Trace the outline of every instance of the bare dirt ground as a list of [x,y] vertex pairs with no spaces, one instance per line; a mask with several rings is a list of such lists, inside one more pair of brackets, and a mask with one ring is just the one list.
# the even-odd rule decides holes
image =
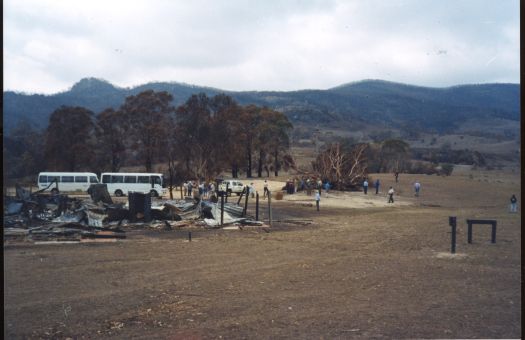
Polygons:
[[[186,231],[129,231],[127,239],[114,243],[63,245],[4,244],[4,337],[9,339],[28,338],[135,338],[139,339],[264,338],[360,338],[519,338],[521,334],[521,214],[508,213],[509,198],[514,192],[521,203],[519,174],[491,172],[466,172],[450,177],[400,175],[400,183],[394,183],[392,175],[374,175],[382,180],[382,193],[376,197],[372,188],[367,196],[357,192],[323,194],[320,212],[315,211],[312,198],[301,193],[272,201],[274,222],[269,234],[256,228],[239,231],[217,230],[193,230],[193,241],[188,243]],[[467,244],[466,218],[497,219],[497,243],[490,244],[490,226],[474,226],[473,244]],[[451,256],[448,216],[458,216],[457,255]],[[385,191],[392,184],[399,194],[394,205],[387,205]],[[422,185],[420,198],[413,197],[411,183],[418,178]],[[310,225],[298,221],[313,220]],[[284,222],[294,218],[298,223]]]

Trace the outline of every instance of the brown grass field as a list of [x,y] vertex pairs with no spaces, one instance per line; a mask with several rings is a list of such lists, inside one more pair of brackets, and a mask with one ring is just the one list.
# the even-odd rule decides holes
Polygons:
[[[114,243],[43,245],[22,243],[4,244],[4,338],[9,339],[29,338],[205,339],[314,338],[318,339],[425,338],[521,338],[521,217],[520,176],[518,172],[468,171],[445,177],[401,174],[399,183],[394,183],[391,174],[371,175],[384,183],[377,197],[371,187],[367,196],[360,192],[323,194],[320,212],[314,211],[313,198],[301,193],[272,201],[274,222],[269,233],[257,228],[238,230],[214,230],[192,229],[193,241],[188,243],[186,231],[130,230],[127,239]],[[473,244],[467,244],[467,218],[497,219],[497,243],[490,244],[490,226],[474,225]],[[457,255],[451,255],[448,216],[458,216]],[[399,194],[393,206],[386,204],[385,190],[392,184]],[[509,199],[513,192],[518,196],[518,214],[509,213]],[[413,197],[412,184],[417,178],[422,185],[420,198]],[[309,225],[298,220],[312,220]],[[272,183],[274,189],[283,183]]]

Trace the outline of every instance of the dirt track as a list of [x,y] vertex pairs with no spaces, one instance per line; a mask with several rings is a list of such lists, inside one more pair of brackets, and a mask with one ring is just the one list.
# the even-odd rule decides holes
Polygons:
[[[187,231],[134,231],[128,233],[128,239],[117,243],[66,245],[5,245],[4,250],[4,337],[9,338],[173,338],[177,339],[222,338],[519,338],[521,334],[521,215],[509,214],[507,204],[512,192],[519,194],[520,181],[517,175],[491,173],[463,176],[442,177],[418,176],[422,184],[422,197],[412,198],[410,183],[417,177],[404,175],[395,187],[401,194],[396,205],[363,207],[351,203],[353,192],[345,200],[349,205],[329,204],[329,199],[322,199],[320,213],[306,202],[274,201],[274,219],[312,219],[315,223],[306,225],[277,222],[270,233],[259,230],[227,231],[193,231],[193,242],[186,241]],[[497,243],[491,244],[489,226],[474,226],[474,244],[467,245],[465,218],[492,218],[498,220]],[[457,256],[450,256],[450,230],[447,217],[451,215],[458,217]],[[380,176],[385,187],[392,184],[389,176]],[[366,200],[385,200],[385,196]]]

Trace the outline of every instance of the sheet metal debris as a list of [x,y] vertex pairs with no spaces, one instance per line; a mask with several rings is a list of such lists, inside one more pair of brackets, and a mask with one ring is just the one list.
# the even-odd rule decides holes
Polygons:
[[130,192],[126,203],[113,203],[105,185],[94,185],[90,187],[89,197],[81,198],[39,191],[31,193],[17,185],[16,196],[4,198],[4,241],[22,240],[40,244],[56,244],[114,240],[126,238],[126,230],[141,228],[148,228],[167,231],[188,227],[241,229],[245,226],[263,226],[263,223],[243,214],[243,207],[233,203],[225,203],[221,221],[221,212],[220,203],[187,197],[181,200],[153,199],[147,194]]

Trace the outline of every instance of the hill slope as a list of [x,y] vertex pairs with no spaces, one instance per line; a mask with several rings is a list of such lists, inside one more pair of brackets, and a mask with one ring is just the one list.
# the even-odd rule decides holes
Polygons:
[[118,108],[124,101],[127,96],[136,94],[147,89],[170,92],[174,97],[174,105],[179,106],[192,94],[203,92],[210,96],[220,93],[226,93],[244,105],[249,104],[264,105],[283,112],[290,118],[292,122],[315,126],[334,126],[351,129],[359,125],[369,124],[396,129],[408,126],[436,132],[453,131],[463,122],[474,119],[502,119],[520,121],[520,84],[498,84],[464,85],[445,88],[435,88],[421,87],[378,80],[368,80],[343,85],[326,90],[307,90],[283,92],[274,91],[256,92],[233,92],[172,82],[160,82],[150,83],[131,88],[119,88],[103,80],[92,78],[85,78],[74,85],[70,90],[52,95],[26,94],[4,91],[3,111],[4,132],[8,133],[20,120],[26,119],[39,128],[45,128],[52,112],[62,105],[85,107],[97,113],[109,107]]

